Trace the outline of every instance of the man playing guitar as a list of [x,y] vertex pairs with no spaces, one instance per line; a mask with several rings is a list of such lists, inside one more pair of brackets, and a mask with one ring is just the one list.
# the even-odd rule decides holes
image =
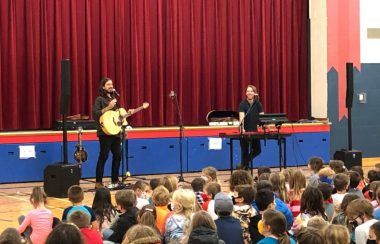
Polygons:
[[[96,170],[96,181],[95,188],[103,187],[103,181],[104,169],[106,161],[108,157],[109,151],[111,151],[113,156],[112,159],[111,184],[109,187],[114,188],[118,186],[119,182],[119,170],[121,158],[121,137],[120,133],[113,135],[106,134],[103,130],[99,120],[104,113],[111,110],[115,111],[120,108],[117,100],[115,97],[117,94],[113,86],[113,81],[109,78],[103,78],[100,83],[99,90],[99,95],[96,99],[92,111],[94,120],[97,122],[97,135],[99,139],[100,146],[100,150]],[[132,109],[128,110],[128,114],[133,114],[135,110]],[[125,113],[125,118],[127,115]]]

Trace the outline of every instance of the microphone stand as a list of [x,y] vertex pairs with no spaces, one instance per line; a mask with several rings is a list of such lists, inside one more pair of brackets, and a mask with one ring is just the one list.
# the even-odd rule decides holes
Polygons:
[[[244,140],[247,138],[244,138],[243,133],[243,131],[245,119],[251,110],[255,101],[253,103],[252,101],[252,105],[251,103],[249,108],[250,109],[248,109],[239,125],[240,129],[240,140]],[[252,160],[251,163],[251,175],[253,174],[252,167]],[[250,142],[248,145],[248,148],[250,148]],[[243,163],[244,162],[241,162],[241,166]],[[250,140],[249,136],[248,139],[249,140]]]
[[[120,136],[121,142],[120,146],[121,150],[121,167],[122,177],[121,175],[122,180],[117,187],[116,187],[111,190],[115,190],[130,189],[132,185],[131,183],[126,183],[128,177],[129,178],[134,178],[138,180],[146,180],[146,178],[141,177],[131,176],[129,170],[129,162],[128,137],[128,133],[126,130],[127,125],[121,125],[121,129]],[[118,100],[116,104],[116,105],[119,110],[119,118],[122,118],[122,116],[120,110],[121,106]],[[113,89],[113,93],[118,97],[120,97],[120,95],[115,91],[117,90]],[[121,123],[123,123],[123,120],[127,118],[122,119]]]
[[183,130],[183,122],[178,100],[177,96],[178,95],[173,92],[173,94],[170,94],[170,98],[171,98],[175,105],[178,119],[179,131],[179,152],[180,170],[180,174],[178,178],[178,182],[184,182],[189,183],[185,181],[183,175],[183,139],[184,135]]
[[[126,130],[126,126],[122,125],[120,134],[121,142],[120,146],[121,148],[121,162],[122,170],[121,168],[122,174],[122,180],[117,187],[112,189],[112,190],[131,189],[132,185],[131,183],[126,183],[128,177],[129,178],[134,178],[138,180],[146,180],[146,178],[131,176],[130,175],[129,169],[128,148],[128,141],[127,136],[128,138],[128,133]],[[125,169],[126,166],[126,171]]]
[[253,107],[253,103],[252,103],[247,111],[244,116],[242,120],[239,125],[240,129],[240,133],[241,135],[243,134],[244,122],[246,117],[252,108]]

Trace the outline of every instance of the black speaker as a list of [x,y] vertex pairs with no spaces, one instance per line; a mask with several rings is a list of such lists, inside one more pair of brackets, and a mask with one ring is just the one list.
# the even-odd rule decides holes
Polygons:
[[48,197],[67,198],[67,192],[70,186],[75,185],[79,185],[80,173],[80,169],[78,165],[74,164],[68,164],[59,163],[55,164],[49,165],[44,169],[44,190]]
[[341,160],[345,163],[345,167],[348,169],[351,169],[351,167],[356,166],[362,166],[362,152],[357,150],[347,150],[341,149],[343,150],[336,151],[334,154],[334,159]]
[[346,108],[352,108],[353,100],[354,87],[353,80],[354,80],[353,73],[353,63],[346,63],[346,79],[347,83],[346,90]]
[[61,114],[63,115],[67,115],[69,111],[69,104],[71,92],[70,70],[70,60],[66,59],[65,59],[61,61],[61,99],[60,104]]

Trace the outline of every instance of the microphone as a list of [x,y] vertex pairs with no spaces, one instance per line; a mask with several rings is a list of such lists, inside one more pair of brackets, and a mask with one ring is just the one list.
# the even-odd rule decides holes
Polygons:
[[176,97],[176,93],[172,90],[169,94],[169,98],[174,99]]
[[120,94],[115,90],[117,89],[113,89],[112,92],[119,97],[120,97]]

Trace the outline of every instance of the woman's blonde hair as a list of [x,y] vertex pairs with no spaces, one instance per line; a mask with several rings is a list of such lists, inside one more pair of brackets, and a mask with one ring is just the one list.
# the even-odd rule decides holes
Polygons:
[[177,206],[175,210],[174,210],[176,214],[181,214],[189,218],[191,214],[195,211],[195,204],[196,198],[195,194],[192,190],[188,189],[178,189],[173,193],[172,200],[176,202],[181,205],[178,209]]
[[332,225],[328,225],[325,227],[323,232],[326,243],[327,244],[346,244],[350,243],[350,235],[348,230],[346,226],[341,225],[331,224]]
[[159,243],[161,242],[161,238],[159,237],[157,233],[154,229],[150,227],[145,225],[138,224],[133,226],[126,232],[126,233],[125,237],[122,243],[123,244],[142,244]]

